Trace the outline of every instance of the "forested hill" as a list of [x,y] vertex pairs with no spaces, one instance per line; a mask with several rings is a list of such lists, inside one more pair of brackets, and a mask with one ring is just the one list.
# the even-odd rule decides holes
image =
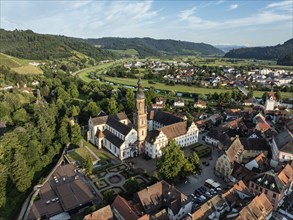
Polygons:
[[257,47],[243,48],[230,50],[229,52],[225,54],[225,57],[230,58],[243,58],[250,59],[271,60],[280,60],[282,59],[293,51],[293,38],[283,43],[285,44],[280,44],[275,46],[261,47]]
[[99,45],[103,48],[107,49],[118,50],[134,49],[138,52],[141,57],[151,56],[170,55],[216,55],[220,56],[224,54],[224,52],[217,48],[211,45],[203,43],[195,43],[183,41],[169,40],[158,40],[150,38],[128,38],[106,37],[108,38],[88,39],[86,40],[94,45]]
[[53,58],[64,58],[72,56],[72,52],[76,51],[98,60],[104,60],[109,59],[113,57],[113,53],[108,51],[97,48],[88,43],[82,39],[62,36],[53,35],[37,34],[30,30],[21,30],[7,31],[3,29],[0,29],[0,52],[16,57],[21,58],[37,60],[41,60]]

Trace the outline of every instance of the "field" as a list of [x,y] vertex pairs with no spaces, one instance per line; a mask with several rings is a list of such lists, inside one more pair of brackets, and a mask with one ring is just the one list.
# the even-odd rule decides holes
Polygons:
[[31,62],[30,60],[22,59],[6,55],[7,54],[0,53],[0,65],[8,66],[9,67],[16,72],[20,74],[41,74],[42,72],[42,70],[40,68],[29,64]]
[[110,51],[115,53],[115,52],[121,55],[130,56],[135,55],[139,55],[139,53],[134,49],[128,49],[126,50],[108,50]]
[[[194,86],[177,85],[175,86],[165,85],[164,83],[156,82],[154,83],[156,84],[149,83],[149,80],[144,80],[143,78],[142,82],[144,87],[148,88],[150,87],[154,87],[155,89],[162,90],[178,92],[187,93],[205,94],[220,93],[226,92],[232,90],[224,89],[216,89],[202,88],[198,88]],[[101,74],[110,67],[118,63],[121,63],[122,61],[126,62],[126,60],[119,60],[121,61],[117,61],[104,64],[89,69],[79,74],[80,79],[88,83],[92,81],[89,77],[90,72],[97,72],[97,74]],[[137,84],[137,79],[129,78],[124,78],[110,77],[106,76],[103,78],[107,81],[117,84],[123,85],[136,86]],[[282,92],[282,98],[292,98],[292,93],[286,92]],[[264,91],[254,91],[254,96],[259,98],[263,96]]]

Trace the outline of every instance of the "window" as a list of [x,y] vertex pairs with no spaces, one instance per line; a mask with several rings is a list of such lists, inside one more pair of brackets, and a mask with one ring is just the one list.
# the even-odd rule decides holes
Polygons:
[[260,187],[260,191],[261,193],[263,189]]
[[141,133],[142,135],[143,137],[144,135],[144,131],[143,129]]
[[274,193],[273,196],[273,198],[276,198],[276,193]]
[[268,190],[265,190],[265,194],[268,194]]
[[258,190],[258,186],[256,186],[255,189]]
[[251,182],[251,187],[254,188],[254,184],[252,183]]

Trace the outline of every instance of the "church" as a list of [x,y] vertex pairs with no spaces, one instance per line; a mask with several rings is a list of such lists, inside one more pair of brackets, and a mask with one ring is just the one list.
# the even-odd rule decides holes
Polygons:
[[156,158],[162,156],[162,150],[167,144],[169,140],[173,139],[182,147],[189,146],[198,142],[198,137],[199,131],[194,122],[189,122],[179,117],[167,112],[161,111],[157,109],[147,111],[147,106],[146,108],[144,89],[143,90],[141,79],[139,79],[137,85],[137,89],[135,97],[135,108],[133,118],[133,124],[128,118],[124,112],[113,115],[100,114],[96,117],[89,119],[88,124],[89,129],[87,133],[87,140],[99,148],[105,148],[114,155],[121,160],[143,154],[143,153],[152,158]]

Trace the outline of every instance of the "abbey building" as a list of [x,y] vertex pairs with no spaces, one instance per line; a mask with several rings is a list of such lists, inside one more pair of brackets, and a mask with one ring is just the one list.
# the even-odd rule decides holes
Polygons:
[[145,102],[145,95],[140,78],[138,81],[135,99],[135,107],[133,119],[133,123],[129,120],[124,112],[113,115],[107,115],[101,114],[94,118],[90,118],[88,124],[89,128],[87,137],[90,142],[99,148],[105,148],[114,155],[121,160],[139,155],[144,153],[153,158],[162,156],[162,150],[167,144],[169,140],[174,139],[176,143],[184,147],[191,145],[198,142],[198,137],[199,131],[194,122],[189,122],[179,117],[173,115],[167,112],[161,111],[157,109],[148,111]]

